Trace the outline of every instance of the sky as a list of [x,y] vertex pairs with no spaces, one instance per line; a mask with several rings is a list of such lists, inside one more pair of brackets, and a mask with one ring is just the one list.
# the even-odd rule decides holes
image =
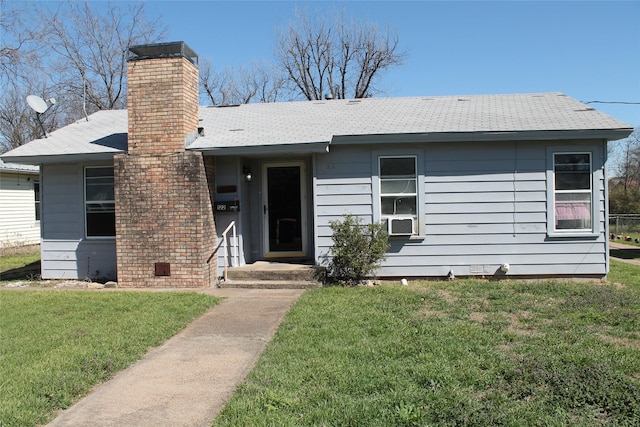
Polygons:
[[399,34],[400,48],[408,54],[403,64],[384,73],[376,86],[383,91],[376,96],[418,96],[561,92],[583,102],[604,101],[590,106],[636,127],[640,125],[640,1],[339,1],[294,2],[290,1],[173,1],[147,0],[146,9],[149,16],[160,16],[160,21],[167,26],[166,41],[184,41],[203,59],[210,58],[218,69],[248,65],[253,61],[273,61],[278,31],[295,20],[296,10],[304,9],[327,16],[343,11],[350,18],[376,24],[380,28],[389,28]]

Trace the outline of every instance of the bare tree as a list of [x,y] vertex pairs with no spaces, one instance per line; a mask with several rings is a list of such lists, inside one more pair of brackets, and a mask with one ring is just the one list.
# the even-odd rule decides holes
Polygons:
[[205,58],[199,62],[199,72],[200,86],[202,90],[202,96],[214,106],[233,104],[230,100],[235,84],[233,81],[233,76],[229,69],[222,72],[216,71],[215,66],[209,58]]
[[164,32],[157,20],[147,20],[144,11],[144,3],[137,3],[122,9],[119,4],[109,4],[102,14],[97,13],[87,0],[81,3],[69,1],[66,8],[57,10],[52,16],[41,10],[40,17],[45,26],[50,29],[51,35],[48,45],[57,55],[56,68],[60,87],[65,89],[70,96],[79,99],[85,99],[93,110],[126,108],[126,57],[130,46],[158,41]]
[[65,3],[34,3],[28,10],[19,8],[17,3],[0,0],[2,8],[0,23],[3,37],[0,52],[0,87],[4,93],[0,100],[0,151],[15,147],[42,135],[33,111],[26,106],[25,97],[31,93],[47,99],[55,96],[58,102],[42,116],[44,128],[47,132],[78,119],[85,114],[101,109],[116,109],[126,107],[126,57],[129,46],[155,42],[163,36],[164,29],[157,20],[147,20],[143,2],[131,5],[69,1]]
[[33,136],[36,129],[31,126],[30,119],[31,114],[28,112],[23,99],[19,96],[14,89],[9,92],[5,92],[0,109],[0,127],[2,130],[2,137],[0,140],[0,153],[17,147],[29,141]]
[[252,62],[248,67],[244,67],[239,70],[237,74],[237,94],[239,98],[243,103],[256,102],[264,103],[280,101],[284,91],[285,80],[281,73],[272,65],[266,63]]
[[37,67],[38,59],[37,51],[41,46],[45,33],[40,26],[30,21],[28,13],[23,9],[12,9],[6,0],[0,0],[0,30],[2,34],[0,49],[0,81],[4,88],[15,85],[25,80],[25,68]]
[[[43,25],[27,10],[19,7],[13,8],[14,4],[4,0],[0,0],[0,7],[3,11],[0,15],[0,30],[2,34],[2,43],[0,47],[0,89],[3,95],[0,99],[0,153],[21,145],[32,139],[42,136],[41,128],[36,119],[35,113],[26,104],[26,95],[33,94],[44,96],[49,91],[47,75],[43,62],[45,51],[43,42],[47,36],[47,32]],[[42,124],[46,131],[54,130],[57,120],[53,115],[42,116]]]
[[274,68],[266,64],[254,62],[248,67],[242,67],[235,69],[228,67],[222,72],[216,71],[214,66],[210,59],[206,58],[200,62],[200,85],[203,97],[214,106],[224,105],[245,104],[252,102],[278,102],[285,81]]
[[614,167],[617,176],[609,180],[609,200],[610,212],[618,214],[633,213],[637,214],[640,210],[640,127],[634,129],[634,131],[630,136],[619,142],[620,148],[620,156]]
[[277,49],[277,60],[293,90],[308,100],[317,100],[328,94],[338,98],[358,98],[371,97],[376,91],[375,82],[384,70],[402,64],[405,56],[399,49],[398,36],[389,30],[380,31],[375,24],[349,21],[342,15],[328,22],[324,17],[312,17],[300,12],[297,22],[289,24],[288,28],[279,34]]
[[621,146],[621,157],[616,167],[617,177],[625,190],[625,191],[631,186],[636,185],[640,185],[640,127],[634,129],[634,131],[630,136],[620,142]]

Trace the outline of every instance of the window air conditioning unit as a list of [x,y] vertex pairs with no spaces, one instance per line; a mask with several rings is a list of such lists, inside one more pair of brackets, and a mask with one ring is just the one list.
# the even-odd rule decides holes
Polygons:
[[388,218],[387,224],[388,228],[388,233],[390,236],[407,235],[412,235],[414,232],[414,217],[396,217],[392,218]]

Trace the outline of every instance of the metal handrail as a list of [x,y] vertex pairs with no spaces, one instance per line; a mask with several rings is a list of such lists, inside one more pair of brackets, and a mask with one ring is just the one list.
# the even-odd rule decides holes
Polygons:
[[226,228],[222,233],[223,245],[223,252],[224,266],[223,277],[225,282],[229,281],[228,280],[228,259],[229,254],[227,242],[227,235],[230,230],[232,231],[232,240],[236,245],[232,245],[233,253],[231,257],[231,266],[233,267],[238,266],[239,263],[238,260],[237,239],[235,221],[232,221]]

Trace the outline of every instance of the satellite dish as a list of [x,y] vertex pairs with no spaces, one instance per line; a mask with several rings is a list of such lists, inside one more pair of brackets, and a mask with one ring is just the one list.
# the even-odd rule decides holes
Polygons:
[[[38,96],[34,95],[29,95],[26,99],[28,104],[36,113],[36,118],[39,124],[45,138],[47,138],[47,135],[41,120],[40,116],[47,111],[50,107],[47,102]],[[49,101],[52,105],[56,103],[55,98],[51,98]]]
[[35,111],[40,114],[41,114],[47,111],[48,107],[48,106],[45,100],[44,100],[38,96],[34,95],[29,95],[26,99],[29,106]]

